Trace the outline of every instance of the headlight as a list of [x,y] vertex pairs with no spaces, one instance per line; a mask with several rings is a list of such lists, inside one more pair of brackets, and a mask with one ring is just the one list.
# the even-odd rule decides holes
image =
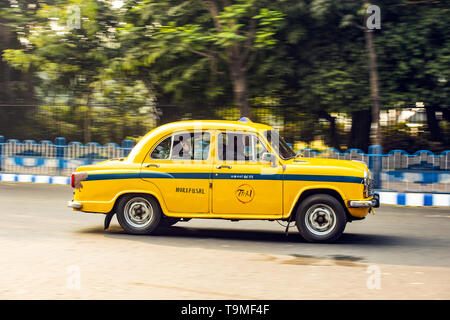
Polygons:
[[365,198],[372,196],[374,193],[374,191],[373,184],[374,186],[373,179],[370,179],[370,174],[365,169],[364,174],[364,197],[367,197]]

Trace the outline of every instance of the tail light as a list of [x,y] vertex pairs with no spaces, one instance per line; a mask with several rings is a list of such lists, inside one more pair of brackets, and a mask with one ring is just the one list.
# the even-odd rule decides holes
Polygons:
[[71,187],[77,189],[82,188],[82,186],[81,182],[86,180],[88,178],[88,174],[85,172],[73,172],[71,176]]

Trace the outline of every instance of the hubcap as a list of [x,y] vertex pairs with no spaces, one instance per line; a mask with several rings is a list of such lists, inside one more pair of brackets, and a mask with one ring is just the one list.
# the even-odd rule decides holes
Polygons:
[[134,198],[128,201],[124,208],[125,214],[125,218],[128,224],[136,228],[144,228],[148,226],[151,222],[153,217],[153,209],[150,203],[146,199],[138,197],[140,198]]
[[306,226],[310,232],[316,235],[320,235],[321,236],[329,234],[334,228],[336,224],[336,216],[334,210],[330,206],[323,204],[315,204],[309,208],[305,216],[305,220]]

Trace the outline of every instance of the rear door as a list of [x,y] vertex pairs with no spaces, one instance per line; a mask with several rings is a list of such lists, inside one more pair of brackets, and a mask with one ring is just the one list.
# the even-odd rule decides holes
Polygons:
[[154,184],[159,188],[165,202],[166,206],[170,212],[179,213],[208,213],[210,200],[210,183],[212,164],[211,150],[210,146],[211,142],[211,133],[206,131],[180,131],[172,134],[162,139],[149,153],[142,165],[141,172],[141,178]]

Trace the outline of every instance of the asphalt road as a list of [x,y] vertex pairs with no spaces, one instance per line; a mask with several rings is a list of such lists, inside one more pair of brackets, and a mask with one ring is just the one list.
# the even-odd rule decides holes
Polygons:
[[[127,264],[127,259],[133,260],[145,272],[149,272],[139,261],[139,255],[152,254],[146,259],[161,260],[164,265],[162,269],[192,268],[199,273],[212,271],[201,263],[219,263],[220,259],[247,259],[250,269],[252,261],[273,261],[278,259],[283,264],[301,266],[330,265],[322,261],[332,261],[333,266],[343,267],[347,266],[388,265],[393,271],[398,266],[413,266],[416,274],[421,274],[427,267],[436,267],[440,274],[440,295],[432,298],[450,297],[450,277],[447,269],[450,265],[450,210],[446,208],[416,208],[383,206],[363,221],[349,223],[342,238],[336,244],[310,244],[301,239],[294,225],[286,238],[283,226],[271,221],[246,221],[232,222],[224,220],[199,219],[179,223],[172,227],[159,230],[155,236],[134,236],[125,234],[114,217],[109,230],[103,231],[104,215],[73,212],[64,205],[73,197],[71,187],[63,186],[16,183],[0,183],[0,265],[2,272],[0,279],[0,297],[30,298],[48,284],[45,297],[56,298],[75,297],[54,287],[56,282],[64,282],[65,273],[61,271],[57,279],[52,277],[50,270],[54,264],[69,265],[74,264],[103,270],[101,276],[107,276],[109,268],[102,260],[106,252],[113,252],[108,256],[109,266],[113,263],[115,268],[119,268],[117,260]],[[271,298],[252,287],[248,290],[248,296],[235,293],[217,294],[208,289],[191,289],[187,291],[175,285],[153,284],[152,294],[141,298],[224,298]],[[87,295],[74,296],[83,298],[130,297],[126,291],[108,289],[111,296],[99,294],[101,285],[97,284]],[[272,298],[303,298],[300,294],[277,295]],[[314,297],[336,297],[327,293],[326,287]],[[38,283],[28,272],[33,269],[40,274]],[[124,270],[112,270],[110,278],[114,278]],[[246,271],[244,264],[240,270],[230,270],[231,274]],[[131,284],[138,287],[140,282],[130,277]],[[373,297],[402,298],[395,295]],[[158,277],[163,277],[163,270],[159,270]],[[178,257],[172,259],[176,251]],[[196,259],[202,260],[194,265]],[[227,279],[221,279],[220,285]],[[234,292],[231,286],[228,292]]]

